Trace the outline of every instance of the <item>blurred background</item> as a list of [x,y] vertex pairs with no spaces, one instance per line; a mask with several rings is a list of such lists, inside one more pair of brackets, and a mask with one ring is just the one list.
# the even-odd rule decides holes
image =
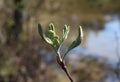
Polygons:
[[120,0],[0,0],[0,82],[69,82],[69,80],[65,74],[60,68],[57,64],[56,59],[56,55],[52,48],[44,42],[40,37],[38,33],[38,29],[37,26],[39,22],[41,24],[46,34],[48,33],[48,26],[51,22],[55,24],[58,35],[61,35],[64,24],[71,25],[71,30],[67,40],[65,42],[61,49],[61,53],[64,53],[68,45],[76,38],[79,25],[81,25],[83,29],[84,35],[83,39],[82,44],[74,49],[67,55],[66,59],[66,63],[71,74],[75,82],[120,82]]

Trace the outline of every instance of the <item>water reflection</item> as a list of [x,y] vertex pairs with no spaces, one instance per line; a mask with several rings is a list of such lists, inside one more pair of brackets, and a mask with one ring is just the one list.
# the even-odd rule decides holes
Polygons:
[[[97,31],[91,30],[89,30],[88,33],[86,41],[86,46],[85,48],[79,47],[76,48],[72,50],[70,54],[69,53],[69,58],[76,62],[76,60],[77,60],[81,57],[78,57],[82,54],[83,55],[91,55],[98,58],[103,57],[108,59],[108,63],[109,62],[114,66],[116,66],[116,64],[118,61],[118,56],[116,55],[119,55],[120,57],[120,21],[118,17],[119,16],[106,16],[105,18],[106,22],[104,26],[104,29],[96,32]],[[107,77],[105,82],[119,82],[114,74],[112,75],[110,75]],[[118,54],[116,51],[116,49],[118,49]]]
[[97,33],[92,30],[89,31],[89,34],[88,34],[86,43],[87,53],[92,54],[96,54],[100,56],[106,57],[107,58],[111,61],[117,62],[118,60],[118,58],[116,56],[116,48],[117,46],[120,51],[120,44],[117,44],[116,43],[116,35],[118,38],[119,43],[120,43],[120,39],[119,41],[120,35],[120,21],[117,16],[115,16],[109,20],[108,19],[105,25],[104,24],[104,29],[101,31],[97,32]]
[[[108,59],[110,61],[108,62],[113,62],[114,60],[114,63],[118,61],[118,59],[116,55],[116,48],[117,46],[119,51],[120,49],[120,19],[119,21],[118,16],[106,16],[105,18],[106,22],[104,26],[104,29],[96,32],[97,31],[91,30],[89,30],[88,33],[86,41],[86,48],[84,49],[80,47],[78,47],[73,50],[72,50],[71,54],[77,54],[81,53],[79,54],[89,55],[93,55],[97,57],[104,57]],[[78,58],[80,58],[76,56],[78,55],[70,55],[70,58],[74,59]],[[118,37],[118,40],[119,44],[116,44],[116,37]]]

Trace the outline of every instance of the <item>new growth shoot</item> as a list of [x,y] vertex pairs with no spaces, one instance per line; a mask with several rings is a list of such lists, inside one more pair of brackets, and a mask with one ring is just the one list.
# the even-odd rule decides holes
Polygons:
[[50,23],[49,26],[49,33],[48,37],[47,37],[42,28],[41,24],[38,24],[38,30],[41,37],[44,41],[53,47],[53,48],[56,53],[56,58],[57,62],[60,66],[65,72],[68,77],[69,78],[71,82],[73,82],[73,79],[71,77],[70,73],[69,73],[65,64],[65,57],[68,53],[70,51],[74,48],[80,45],[83,37],[83,33],[81,25],[78,29],[78,35],[76,39],[76,40],[73,41],[68,47],[66,51],[63,56],[61,55],[60,50],[60,49],[64,42],[67,38],[70,30],[70,26],[66,25],[64,25],[63,34],[61,39],[56,33],[55,28],[55,27],[53,23]]

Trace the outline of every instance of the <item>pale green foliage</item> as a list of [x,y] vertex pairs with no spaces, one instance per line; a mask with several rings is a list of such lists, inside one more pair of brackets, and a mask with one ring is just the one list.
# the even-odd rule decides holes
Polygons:
[[67,50],[63,56],[63,58],[61,55],[59,49],[60,51],[60,48],[65,40],[67,39],[70,29],[70,27],[66,25],[64,26],[62,38],[58,38],[60,37],[56,34],[55,29],[55,28],[54,24],[50,23],[52,24],[49,24],[49,36],[48,34],[49,37],[46,36],[42,29],[41,25],[39,23],[38,26],[39,33],[41,37],[44,41],[52,46],[57,54],[56,58],[58,63],[65,72],[70,80],[72,82],[73,82],[73,79],[71,77],[71,75],[70,75],[64,62],[64,59],[68,52],[79,45],[81,42],[83,36],[82,29],[83,28],[79,27],[78,32],[78,38],[77,36],[76,40],[73,41],[71,45],[70,43],[70,45],[67,49]]
[[76,40],[73,41],[68,48],[66,54],[72,49],[78,46],[78,44],[79,46],[82,40],[83,34],[81,25],[78,30],[78,38],[77,36]]
[[63,31],[63,35],[61,41],[61,45],[67,38],[69,33],[70,27],[70,26],[65,25]]
[[49,44],[52,45],[54,43],[51,41],[52,40],[47,37],[46,36],[42,29],[42,28],[40,24],[38,24],[38,30],[42,39]]
[[[41,25],[39,23],[38,26],[39,33],[41,37],[45,42],[49,44],[54,48],[56,52],[59,52],[59,50],[63,43],[67,38],[70,30],[70,26],[66,25],[64,26],[62,38],[58,38],[60,37],[56,34],[55,29],[55,27],[53,23],[50,23],[49,26],[49,36],[48,34],[49,37],[46,36],[42,29]],[[81,26],[80,26],[78,30],[78,38],[77,36],[76,40],[73,41],[67,49],[66,53],[65,54],[65,55],[71,50],[79,45],[80,45],[80,44],[82,40],[83,34]]]

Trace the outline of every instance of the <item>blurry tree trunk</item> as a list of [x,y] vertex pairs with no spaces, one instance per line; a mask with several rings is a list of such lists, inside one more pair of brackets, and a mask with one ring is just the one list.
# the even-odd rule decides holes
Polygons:
[[15,42],[19,40],[19,36],[22,31],[22,15],[23,5],[22,1],[24,0],[14,0],[15,10],[14,8],[13,14],[13,18],[14,24],[10,27],[8,35],[9,36],[8,39],[7,43],[13,43],[15,40]]

